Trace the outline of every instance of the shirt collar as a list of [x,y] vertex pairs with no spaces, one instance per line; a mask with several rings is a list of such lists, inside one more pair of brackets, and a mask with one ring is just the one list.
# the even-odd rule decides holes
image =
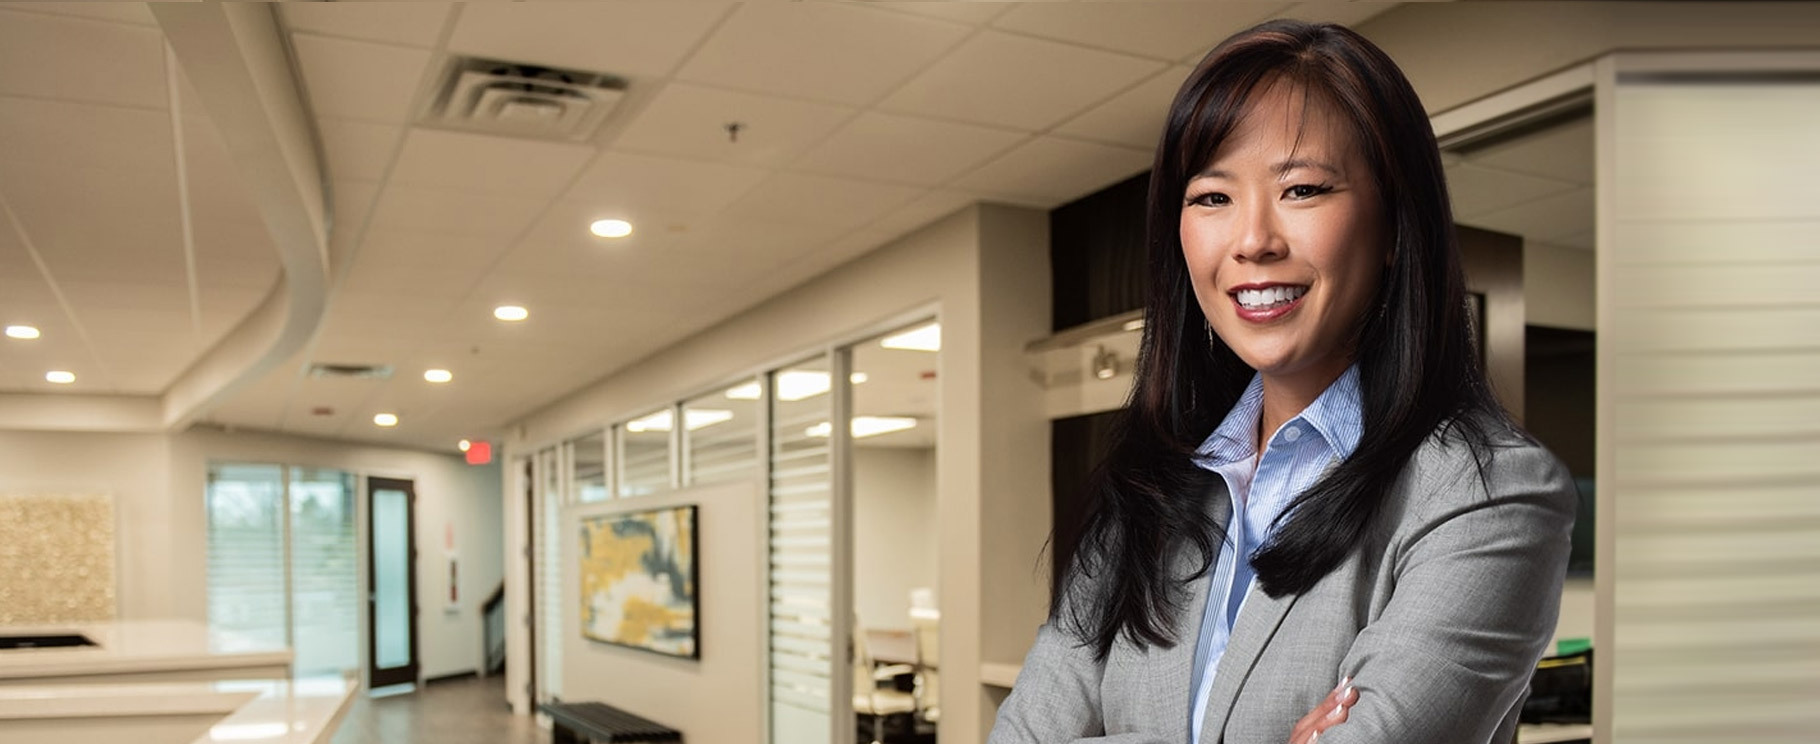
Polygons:
[[[1313,428],[1340,459],[1351,455],[1362,435],[1362,402],[1357,365],[1347,368],[1313,403],[1291,421],[1301,420]],[[1256,457],[1255,434],[1262,408],[1262,375],[1255,375],[1223,421],[1198,449],[1199,465],[1210,468]]]

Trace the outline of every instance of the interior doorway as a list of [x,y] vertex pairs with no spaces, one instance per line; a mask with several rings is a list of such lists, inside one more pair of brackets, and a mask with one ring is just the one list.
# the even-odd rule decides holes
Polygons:
[[941,668],[939,634],[936,483],[938,401],[936,380],[941,344],[941,326],[932,320],[921,320],[843,349],[847,357],[847,408],[850,511],[852,584],[853,706],[857,742],[934,742],[941,715]]
[[372,477],[368,479],[369,532],[368,669],[369,688],[373,689],[416,684],[420,670],[418,641],[416,629],[419,608],[415,573],[417,552],[414,535],[414,483],[408,480]]

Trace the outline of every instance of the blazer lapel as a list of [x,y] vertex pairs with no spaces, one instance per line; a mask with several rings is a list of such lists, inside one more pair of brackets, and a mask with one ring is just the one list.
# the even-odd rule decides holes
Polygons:
[[[1143,697],[1152,707],[1153,720],[1162,721],[1182,732],[1179,741],[1186,743],[1191,710],[1188,692],[1191,688],[1194,659],[1211,579],[1212,567],[1210,562],[1203,575],[1189,582],[1184,602],[1177,609],[1173,620],[1177,642],[1168,648],[1152,647],[1149,651],[1152,683],[1157,686]],[[1232,516],[1231,498],[1222,478],[1214,478],[1215,484],[1208,492],[1206,508],[1214,523],[1224,530]],[[1186,578],[1203,569],[1194,551],[1185,549],[1178,552],[1172,567],[1175,576]],[[1220,551],[1227,548],[1223,543],[1216,543],[1212,560],[1217,560]]]
[[1202,724],[1202,743],[1209,744],[1220,742],[1237,696],[1262,651],[1266,648],[1286,615],[1301,595],[1295,594],[1273,599],[1254,584],[1248,593],[1227,646],[1220,661]]

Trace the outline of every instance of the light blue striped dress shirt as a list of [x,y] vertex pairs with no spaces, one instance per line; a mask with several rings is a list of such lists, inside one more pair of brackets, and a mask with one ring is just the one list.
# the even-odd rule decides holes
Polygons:
[[1228,528],[1226,542],[1216,561],[1196,648],[1191,699],[1190,742],[1200,743],[1202,721],[1216,671],[1245,598],[1256,578],[1249,557],[1274,535],[1275,521],[1293,499],[1315,483],[1328,467],[1354,452],[1361,435],[1361,400],[1356,365],[1337,378],[1307,409],[1281,426],[1269,439],[1262,457],[1257,458],[1255,443],[1263,401],[1261,377],[1255,376],[1225,419],[1198,449],[1197,464],[1222,476],[1229,490],[1234,518]]

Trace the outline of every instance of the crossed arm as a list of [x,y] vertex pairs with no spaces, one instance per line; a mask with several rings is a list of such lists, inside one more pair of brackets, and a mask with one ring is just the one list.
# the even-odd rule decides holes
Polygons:
[[[1557,462],[1541,448],[1522,447],[1499,451],[1484,475],[1490,491],[1481,490],[1476,470],[1445,485],[1463,492],[1425,499],[1402,528],[1394,552],[1395,590],[1379,616],[1356,635],[1341,667],[1351,685],[1338,688],[1299,721],[1283,721],[1280,742],[1334,744],[1450,744],[1488,741],[1525,691],[1529,675],[1553,631],[1575,505],[1573,485]],[[1104,732],[1100,667],[1090,648],[1051,622],[1041,629],[1014,690],[1003,704],[988,744],[1179,744],[1186,739],[1186,725],[1178,736]]]

